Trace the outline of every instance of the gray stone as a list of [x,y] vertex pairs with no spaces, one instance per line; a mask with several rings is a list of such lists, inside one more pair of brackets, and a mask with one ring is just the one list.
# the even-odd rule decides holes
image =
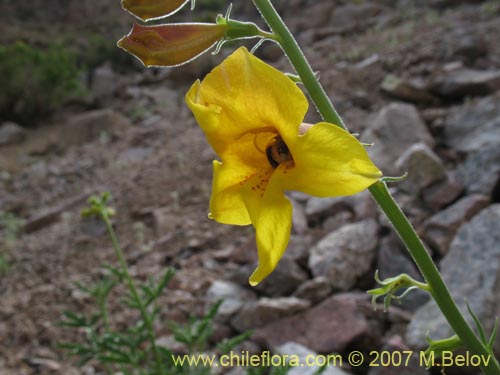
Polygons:
[[352,211],[351,205],[346,197],[336,197],[326,198],[310,197],[307,201],[305,209],[305,213],[309,221],[316,222],[321,222],[326,218],[335,214],[341,211]]
[[461,167],[457,171],[456,175],[457,181],[466,187],[466,191],[470,194],[475,193],[491,196],[500,178],[500,146],[491,146],[491,147],[483,149],[469,156]]
[[147,158],[153,154],[155,148],[149,147],[130,147],[118,156],[117,161],[120,164],[129,165],[133,163],[138,163],[142,162]]
[[336,230],[349,223],[354,222],[353,218],[354,214],[348,211],[342,211],[329,217],[322,223],[322,227],[323,231],[328,233]]
[[309,255],[313,242],[313,237],[310,235],[294,235],[292,234],[285,253],[284,257],[292,260],[302,267],[307,268],[307,263]]
[[[461,227],[452,242],[448,254],[442,259],[441,266],[442,276],[465,317],[473,327],[472,319],[466,308],[465,299],[469,302],[472,309],[484,326],[486,332],[491,332],[495,319],[500,313],[500,289],[497,284],[500,277],[500,204],[495,204],[483,210],[470,221]],[[426,346],[425,336],[428,331],[431,339],[440,339],[451,336],[452,332],[445,319],[432,299],[417,311],[407,329],[406,340],[412,347],[421,348]],[[495,351],[500,350],[500,338],[496,337]]]
[[109,109],[105,109],[101,110],[95,110],[82,113],[71,118],[60,131],[59,139],[63,140],[65,146],[77,145],[85,143],[97,138],[104,133],[115,135],[127,128],[131,126],[131,122],[121,114]]
[[112,69],[111,64],[108,63],[96,68],[93,72],[90,86],[90,90],[94,99],[99,102],[113,97],[116,91],[117,87],[117,77]]
[[320,372],[323,375],[348,375],[348,373],[338,367],[341,365],[342,361],[335,357],[335,354],[318,357],[319,354],[298,343],[294,342],[288,342],[274,349],[276,353],[282,356],[287,356],[289,360],[287,363],[291,365],[290,369],[287,373],[287,375],[316,375],[320,369],[319,365],[314,366],[310,364],[311,358],[324,359],[328,365],[325,370]]
[[437,52],[445,58],[448,59],[459,58],[468,62],[472,62],[479,58],[487,55],[488,49],[487,43],[483,33],[480,29],[474,26],[469,27],[459,27],[455,28],[441,40],[440,45]]
[[446,144],[458,151],[465,152],[476,152],[482,149],[494,146],[500,147],[500,95],[496,95],[478,100],[453,109],[447,118],[444,125],[444,137]]
[[398,184],[398,188],[409,193],[417,195],[424,189],[438,182],[443,181],[447,178],[446,172],[443,164],[439,157],[426,145],[421,142],[412,146],[400,156],[396,163],[397,168],[399,168],[401,174],[407,172],[408,176]]
[[273,297],[284,296],[290,295],[294,290],[306,280],[308,279],[307,273],[303,270],[300,267],[295,261],[286,256],[281,259],[276,268],[267,278],[256,287],[257,290],[263,294]]
[[26,222],[23,230],[27,233],[31,233],[51,225],[57,222],[61,218],[62,214],[82,204],[86,201],[90,194],[86,192],[62,202],[59,205],[44,209],[29,218]]
[[210,306],[217,301],[222,299],[223,301],[218,311],[217,316],[218,320],[226,322],[230,319],[242,308],[245,303],[256,299],[255,293],[232,282],[220,280],[215,280],[207,291],[207,301]]
[[350,4],[340,5],[334,8],[333,15],[330,24],[332,29],[332,33],[345,33],[364,30],[374,23],[377,15],[378,15],[382,12],[384,8],[378,4],[366,3]]
[[263,326],[284,317],[290,316],[303,311],[307,309],[312,304],[308,301],[294,297],[282,297],[273,299],[267,298],[262,298],[257,301],[254,301],[246,303],[236,316],[231,321],[231,326],[239,332],[245,332],[252,329]]
[[448,178],[443,181],[428,187],[422,193],[422,197],[423,201],[427,204],[427,206],[433,209],[439,209],[446,206],[450,204],[460,197],[464,190],[464,186],[460,183],[456,181],[453,177],[448,176]]
[[346,225],[326,236],[313,247],[309,259],[309,266],[314,276],[324,276],[329,280],[334,289],[338,290],[347,291],[355,285],[358,278],[368,271],[376,254],[375,251],[377,244],[377,235],[378,227],[376,222],[371,219]]
[[399,77],[389,74],[384,79],[381,85],[381,91],[393,98],[415,103],[434,104],[440,101],[435,96],[431,94],[423,87],[418,87],[414,82],[405,80]]
[[422,120],[415,106],[409,104],[393,103],[382,108],[368,128],[363,134],[361,138],[363,142],[374,143],[367,151],[377,166],[387,175],[396,175],[398,171],[394,164],[397,159],[410,147],[414,144],[421,142],[431,147],[434,145],[434,140]]
[[454,236],[457,230],[462,224],[466,222],[489,204],[489,198],[482,195],[475,194],[465,197],[428,219],[424,225],[424,237],[431,246],[438,250],[441,255],[445,255]]
[[295,342],[320,353],[330,353],[344,350],[350,343],[362,336],[370,334],[372,330],[363,312],[363,308],[359,306],[360,299],[367,301],[366,295],[361,296],[353,293],[347,293],[332,296],[318,305],[306,311],[293,316],[281,319],[255,330],[252,339],[263,346],[271,349],[289,342]]
[[[381,352],[386,352],[395,353],[393,362],[392,359],[388,364],[370,368],[368,375],[428,375],[429,371],[420,362],[419,353],[413,353],[408,359],[405,354],[405,351],[410,351],[410,349],[403,341],[402,337],[398,335],[395,335],[390,337],[380,351]],[[400,358],[403,365],[396,365]]]
[[15,123],[11,122],[6,122],[0,125],[0,146],[4,146],[8,145],[15,144],[22,142],[26,137],[26,131],[22,127]]
[[293,296],[310,301],[313,305],[325,299],[332,293],[332,288],[328,279],[320,276],[313,279],[307,281],[300,285],[294,293]]
[[457,99],[469,96],[488,95],[500,89],[500,71],[482,71],[463,68],[442,73],[442,75],[436,78],[432,84],[432,92],[438,95],[448,98]]
[[297,234],[304,235],[308,230],[308,224],[306,215],[305,210],[303,205],[292,198],[288,198],[292,204],[293,209],[292,222],[292,231]]

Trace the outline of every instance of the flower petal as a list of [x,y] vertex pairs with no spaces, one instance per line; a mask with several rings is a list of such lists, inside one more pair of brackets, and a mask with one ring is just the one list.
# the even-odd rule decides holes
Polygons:
[[218,222],[225,224],[242,225],[252,224],[246,207],[241,197],[242,186],[245,180],[245,173],[253,173],[253,171],[247,171],[243,168],[239,168],[230,164],[214,161],[213,164],[214,173],[211,198],[210,203],[210,212],[209,216]]
[[189,0],[122,0],[121,4],[123,8],[133,15],[144,21],[162,18],[169,16],[180,10],[183,6],[189,2]]
[[288,145],[295,163],[294,168],[289,169],[284,177],[287,190],[298,190],[314,196],[323,197],[350,195],[355,194],[365,189],[377,181],[383,175],[370,159],[363,145],[353,136],[346,131],[334,125],[322,122],[313,126],[303,135],[299,136]]
[[235,142],[244,135],[250,133],[256,134],[262,131],[279,133],[284,139],[295,136],[308,108],[308,102],[301,90],[284,74],[249,53],[246,48],[241,47],[210,72],[202,82],[195,82],[186,95],[186,101],[207,136],[208,140],[216,152],[221,156],[228,144]]
[[152,26],[144,26],[137,24],[134,25],[130,33],[118,42],[118,46],[137,57],[145,66],[160,66],[169,67],[181,65],[190,61],[209,49],[218,41],[222,39],[228,28],[228,25],[208,24],[201,23],[197,24],[168,24]]
[[270,167],[257,174],[244,185],[243,198],[256,231],[259,264],[255,271],[251,275],[249,281],[252,286],[257,285],[274,270],[285,251],[289,241],[291,231],[292,217],[292,206],[289,200],[285,196],[281,187],[281,183],[282,175],[279,171],[280,167],[275,171]]

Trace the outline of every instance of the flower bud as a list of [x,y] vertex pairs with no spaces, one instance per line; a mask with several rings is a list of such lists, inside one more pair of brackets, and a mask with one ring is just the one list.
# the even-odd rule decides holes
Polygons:
[[118,42],[118,46],[137,57],[146,66],[156,66],[171,67],[181,65],[190,61],[206,51],[220,40],[223,39],[228,28],[227,24],[187,23],[182,24],[168,24],[153,26],[143,26],[135,24],[130,33]]
[[166,17],[173,14],[183,7],[189,0],[122,0],[121,3],[123,8],[133,15],[144,21]]

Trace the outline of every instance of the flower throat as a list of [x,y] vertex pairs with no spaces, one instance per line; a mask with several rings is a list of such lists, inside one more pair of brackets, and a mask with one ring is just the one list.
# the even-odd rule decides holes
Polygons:
[[288,161],[294,161],[288,147],[281,137],[282,136],[276,136],[266,148],[266,155],[270,164],[273,168],[277,168],[281,163]]

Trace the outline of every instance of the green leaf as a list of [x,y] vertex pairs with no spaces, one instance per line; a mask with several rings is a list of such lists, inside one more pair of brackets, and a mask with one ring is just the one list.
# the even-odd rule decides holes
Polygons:
[[223,354],[230,352],[232,349],[238,345],[243,342],[251,336],[253,332],[251,331],[247,331],[249,332],[246,332],[236,336],[229,339],[226,339],[221,342],[217,345],[217,349]]
[[429,346],[425,352],[425,355],[429,355],[432,352],[434,352],[435,358],[439,358],[444,351],[454,351],[462,347],[463,347],[463,343],[457,335],[454,335],[448,338],[439,340],[432,340],[427,335],[426,339],[429,344]]
[[492,332],[488,341],[488,348],[490,353],[493,353],[493,348],[495,341],[498,329],[499,321],[498,316],[495,320],[495,324]]
[[487,345],[487,341],[484,329],[481,323],[478,318],[472,310],[471,306],[467,300],[465,300],[467,308],[469,313],[472,317],[479,335],[482,342]]

